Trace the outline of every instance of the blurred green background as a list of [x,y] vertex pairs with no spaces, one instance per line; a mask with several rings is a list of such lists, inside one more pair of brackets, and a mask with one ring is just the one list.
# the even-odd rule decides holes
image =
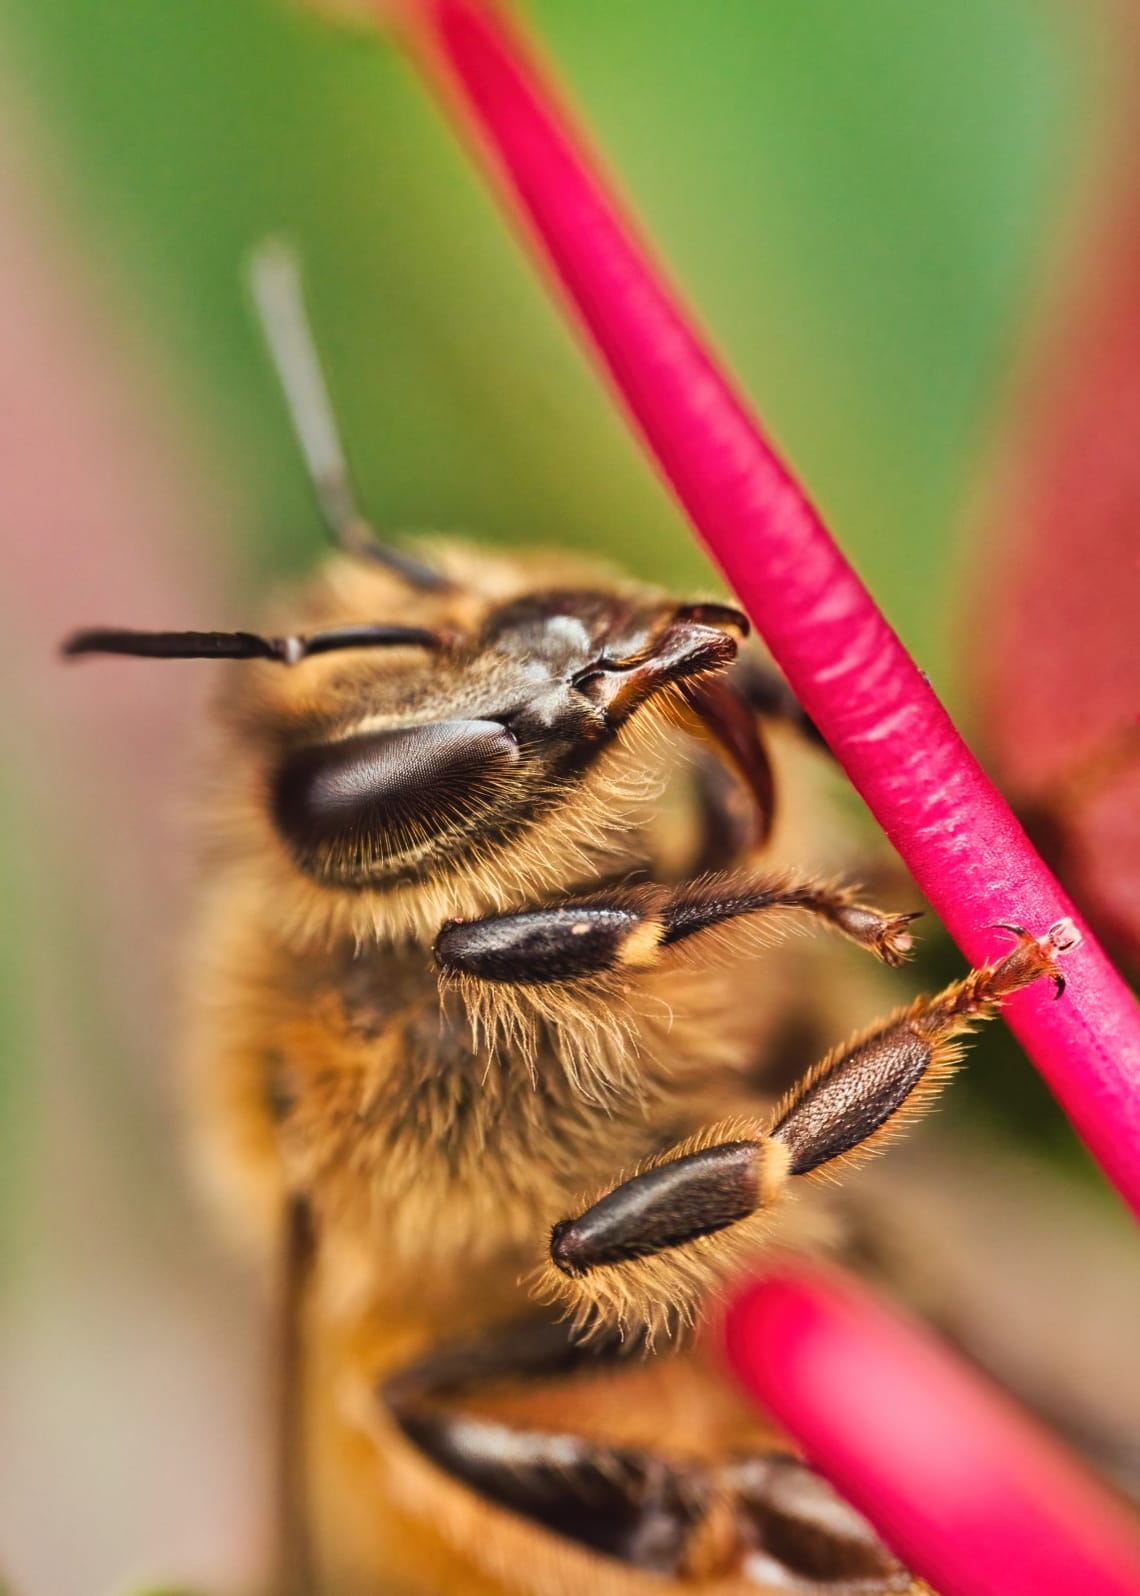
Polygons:
[[[241,262],[266,233],[286,233],[303,253],[314,320],[364,503],[382,527],[468,529],[487,539],[599,548],[639,573],[679,586],[709,581],[699,553],[435,108],[398,54],[365,28],[340,27],[270,0],[0,0],[0,168],[18,174],[13,226],[35,212],[34,239],[97,325],[108,387],[136,393],[174,441],[170,516],[102,529],[92,477],[70,450],[66,348],[56,393],[60,429],[42,467],[55,495],[38,548],[28,534],[29,509],[0,492],[9,754],[0,784],[0,1034],[2,1301],[19,1438],[0,1466],[11,1504],[13,1569],[43,1591],[114,1589],[146,1575],[233,1582],[249,1564],[250,1504],[238,1502],[256,1447],[219,1463],[218,1426],[249,1427],[256,1360],[244,1287],[227,1279],[182,1191],[161,1070],[172,930],[188,885],[160,808],[177,793],[196,693],[188,671],[58,682],[48,646],[66,624],[98,620],[187,627],[253,623],[264,586],[310,565],[322,548],[319,525],[241,283]],[[719,0],[533,0],[527,10],[657,244],[888,613],[944,695],[970,714],[960,623],[968,600],[967,514],[993,445],[1009,372],[1084,158],[1093,85],[1081,13],[1036,0]],[[978,1108],[1055,1126],[1015,1060],[972,1095]],[[10,293],[3,310],[10,349],[23,350],[24,305]],[[36,389],[9,368],[5,405]],[[67,1545],[46,1534],[50,1514],[68,1519]],[[147,501],[163,506],[159,454]],[[8,467],[27,464],[8,437]],[[99,414],[98,380],[82,402]]]
[[[298,463],[239,286],[239,263],[266,232],[286,232],[303,250],[317,325],[365,499],[385,525],[469,525],[487,537],[591,544],[670,581],[699,573],[689,542],[541,292],[447,128],[402,60],[367,31],[338,30],[268,0],[4,0],[21,70],[56,140],[71,200],[98,268],[114,276],[250,504],[246,581],[312,560],[318,534]],[[532,16],[660,247],[908,639],[935,666],[945,658],[947,546],[958,530],[965,489],[1073,153],[1077,97],[1073,39],[1039,0],[957,0],[953,6],[915,6],[908,0],[814,0],[810,3],[540,0]]]

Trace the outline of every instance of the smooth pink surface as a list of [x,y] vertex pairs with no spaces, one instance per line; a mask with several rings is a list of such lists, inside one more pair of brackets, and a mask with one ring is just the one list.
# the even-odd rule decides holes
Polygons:
[[1108,1175],[1140,1212],[1140,1009],[960,738],[939,702],[680,309],[565,128],[551,94],[494,8],[465,0],[429,0],[410,9],[413,39],[435,76],[479,131],[495,168],[526,217],[652,453],[803,703],[966,956],[979,963],[1003,947],[987,927],[1011,919],[1039,932],[1067,914],[1085,931],[1084,945],[1066,958],[1070,993],[1056,1004],[1045,984],[1021,994],[1009,1004],[1008,1020]]
[[1140,1525],[1003,1396],[953,1359],[923,1330],[885,1310],[865,1289],[836,1274],[819,1270],[779,1275],[749,1288],[732,1307],[726,1329],[729,1360],[749,1392],[800,1441],[807,1455],[877,1527],[904,1562],[946,1596],[1136,1596],[1140,1589]]

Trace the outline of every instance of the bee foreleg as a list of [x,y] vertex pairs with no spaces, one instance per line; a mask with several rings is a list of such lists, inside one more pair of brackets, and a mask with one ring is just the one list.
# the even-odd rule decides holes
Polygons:
[[892,965],[900,964],[912,946],[908,928],[914,913],[887,914],[857,902],[853,890],[787,874],[717,873],[672,888],[650,885],[606,890],[565,903],[472,921],[451,921],[442,928],[435,945],[436,958],[445,973],[488,981],[527,985],[559,983],[600,974],[653,968],[671,948],[705,931],[752,916],[805,914],[835,929]]
[[800,704],[786,680],[774,665],[755,654],[747,651],[738,658],[723,680],[757,717],[789,726],[808,742],[822,748],[827,747],[820,733]]
[[787,683],[774,666],[752,655],[740,656],[727,674],[690,684],[683,699],[696,734],[712,741],[752,798],[752,807],[749,842],[754,846],[763,845],[770,836],[775,819],[776,791],[770,758],[761,723],[782,723],[792,728],[803,740],[825,747],[813,722],[808,718]]
[[579,1213],[553,1226],[543,1287],[548,1295],[572,1302],[580,1324],[644,1322],[653,1330],[671,1330],[691,1320],[702,1295],[765,1237],[765,1220],[791,1179],[847,1166],[880,1149],[888,1136],[927,1106],[958,1063],[961,1036],[977,1022],[993,1016],[1003,998],[1045,975],[1062,987],[1057,960],[1076,940],[1071,924],[1063,920],[1038,939],[1018,930],[1016,948],[998,963],[978,969],[933,997],[924,997],[826,1057],[789,1092],[767,1123],[743,1119],[714,1126],[658,1157]]
[[687,879],[707,872],[727,869],[742,860],[765,832],[765,822],[758,820],[757,807],[743,791],[739,782],[726,765],[712,753],[698,750],[694,765],[694,795],[698,818],[695,845],[687,867],[678,872],[678,879]]

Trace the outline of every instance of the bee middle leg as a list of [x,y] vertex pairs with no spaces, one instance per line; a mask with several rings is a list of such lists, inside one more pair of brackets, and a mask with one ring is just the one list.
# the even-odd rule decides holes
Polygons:
[[703,1295],[762,1240],[766,1219],[791,1180],[844,1168],[877,1151],[888,1137],[929,1104],[958,1062],[961,1037],[977,1022],[991,1017],[1005,997],[1046,975],[1063,991],[1057,959],[1075,940],[1070,922],[1062,921],[1038,938],[1017,929],[1017,946],[1000,962],[975,970],[934,997],[924,997],[825,1058],[790,1091],[767,1122],[745,1118],[711,1127],[653,1160],[576,1215],[553,1226],[540,1294],[570,1304],[579,1326],[637,1324],[669,1333],[692,1318]]

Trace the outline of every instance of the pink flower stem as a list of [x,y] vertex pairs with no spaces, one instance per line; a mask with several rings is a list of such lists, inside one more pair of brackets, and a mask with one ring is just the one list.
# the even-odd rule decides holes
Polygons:
[[1068,995],[1057,1003],[1043,982],[1009,1002],[1008,1021],[1107,1174],[1140,1213],[1140,1008],[960,737],[947,714],[626,223],[530,56],[496,7],[473,0],[424,0],[403,7],[404,27],[415,54],[470,128],[554,273],[653,456],[801,701],[967,958],[980,963],[995,952],[994,923],[1013,920],[1039,932],[1066,915],[1082,928],[1084,943],[1067,957]]
[[725,1330],[729,1359],[743,1384],[800,1442],[808,1456],[877,1527],[906,1565],[948,1596],[1134,1596],[1140,1591],[1140,1523],[1000,1393],[945,1352],[929,1334],[883,1307],[865,1288],[831,1271],[804,1268],[754,1284],[733,1304]]

